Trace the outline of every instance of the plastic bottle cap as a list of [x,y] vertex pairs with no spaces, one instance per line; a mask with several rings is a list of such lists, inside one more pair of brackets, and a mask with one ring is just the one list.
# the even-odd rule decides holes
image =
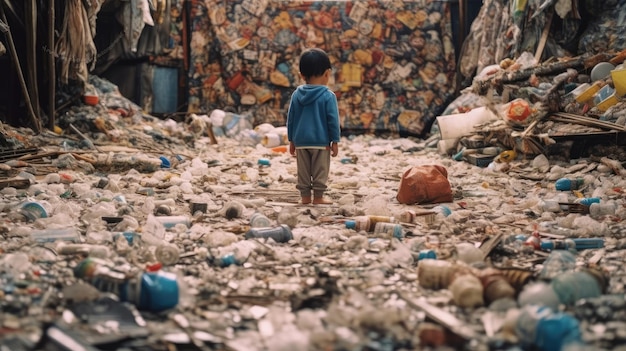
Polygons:
[[33,221],[39,218],[47,218],[48,216],[46,211],[43,206],[36,202],[28,202],[21,205],[20,212],[30,220]]
[[352,220],[346,220],[345,223],[346,228],[349,229],[355,229],[356,227],[356,221]]
[[161,161],[161,168],[170,168],[171,166],[171,164],[168,158],[164,156],[160,156],[159,158]]

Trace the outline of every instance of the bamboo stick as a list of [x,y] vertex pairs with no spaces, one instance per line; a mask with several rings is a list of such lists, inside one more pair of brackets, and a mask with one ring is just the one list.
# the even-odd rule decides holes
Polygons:
[[55,0],[49,0],[48,19],[48,72],[49,76],[48,87],[48,129],[54,130],[56,111],[56,80],[55,47]]
[[36,46],[37,28],[37,5],[36,0],[27,0],[25,3],[26,7],[25,14],[26,19],[25,21],[27,27],[25,31],[26,37],[26,63],[27,67],[26,71],[33,110],[36,116],[40,116],[39,91],[38,87]]
[[10,53],[11,57],[14,62],[20,83],[21,89],[24,96],[26,107],[30,116],[33,129],[36,134],[39,134],[41,131],[40,121],[37,115],[35,114],[23,73],[19,60],[16,49],[8,22],[6,16],[4,9],[4,5],[0,6],[0,20],[7,26],[5,34],[9,48]]
[[626,126],[622,126],[615,123],[598,120],[594,118],[569,113],[561,112],[551,113],[550,119],[556,121],[572,123],[575,123],[587,126],[595,127],[603,129],[622,131],[626,131]]

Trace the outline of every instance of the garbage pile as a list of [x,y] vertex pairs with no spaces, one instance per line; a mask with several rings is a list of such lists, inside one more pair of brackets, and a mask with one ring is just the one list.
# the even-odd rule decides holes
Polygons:
[[[13,350],[61,349],[190,350],[392,350],[432,349],[483,350],[619,350],[625,342],[626,278],[622,268],[626,247],[626,172],[621,161],[609,157],[562,160],[539,155],[528,159],[501,156],[483,168],[438,155],[438,136],[427,140],[383,139],[365,135],[342,138],[339,157],[332,160],[328,195],[334,205],[298,205],[294,160],[286,151],[280,126],[249,126],[244,116],[233,116],[220,111],[179,122],[144,117],[139,110],[101,90],[97,106],[80,105],[67,113],[57,132],[36,136],[4,126],[3,136],[20,146],[3,160],[0,262],[1,348]],[[399,185],[406,169],[433,165],[445,169],[452,201],[408,204],[398,201]]]
[[623,60],[626,56],[626,51],[612,53],[606,52],[594,55],[587,54],[539,63],[530,52],[524,52],[515,60],[505,59],[498,63],[485,67],[474,77],[473,82],[446,110],[437,120],[442,136],[442,141],[439,148],[442,154],[454,155],[457,160],[464,160],[484,168],[503,150],[513,150],[522,156],[529,158],[542,154],[567,160],[573,158],[614,155],[621,161],[625,160],[623,152],[611,146],[623,146],[626,134],[626,105],[623,99],[625,93]]

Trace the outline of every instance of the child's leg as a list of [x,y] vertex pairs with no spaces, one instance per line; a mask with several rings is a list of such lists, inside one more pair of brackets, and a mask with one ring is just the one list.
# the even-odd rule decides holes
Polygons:
[[297,171],[297,180],[296,189],[299,190],[303,205],[311,203],[311,193],[312,189],[311,180],[311,159],[310,150],[306,149],[296,149]]
[[332,201],[324,198],[324,194],[327,188],[327,184],[330,167],[330,150],[312,150],[311,168],[313,197],[313,203],[318,204],[331,204]]

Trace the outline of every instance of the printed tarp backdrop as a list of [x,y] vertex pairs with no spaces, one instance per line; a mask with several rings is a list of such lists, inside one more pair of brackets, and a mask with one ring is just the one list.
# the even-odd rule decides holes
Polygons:
[[[239,113],[249,113],[255,125],[261,123],[284,124],[290,94],[297,85],[302,84],[298,72],[298,56],[306,47],[321,47],[331,55],[334,72],[330,85],[338,97],[343,133],[394,132],[403,135],[421,135],[428,132],[432,123],[450,101],[455,93],[455,60],[449,3],[430,1],[380,1],[363,2],[341,1],[294,1],[240,0],[236,1],[190,0],[188,5],[190,33],[188,84],[189,101],[188,111],[207,113],[214,109],[224,109]],[[171,5],[176,13],[183,9],[179,3]],[[174,27],[181,18],[172,17]]]

